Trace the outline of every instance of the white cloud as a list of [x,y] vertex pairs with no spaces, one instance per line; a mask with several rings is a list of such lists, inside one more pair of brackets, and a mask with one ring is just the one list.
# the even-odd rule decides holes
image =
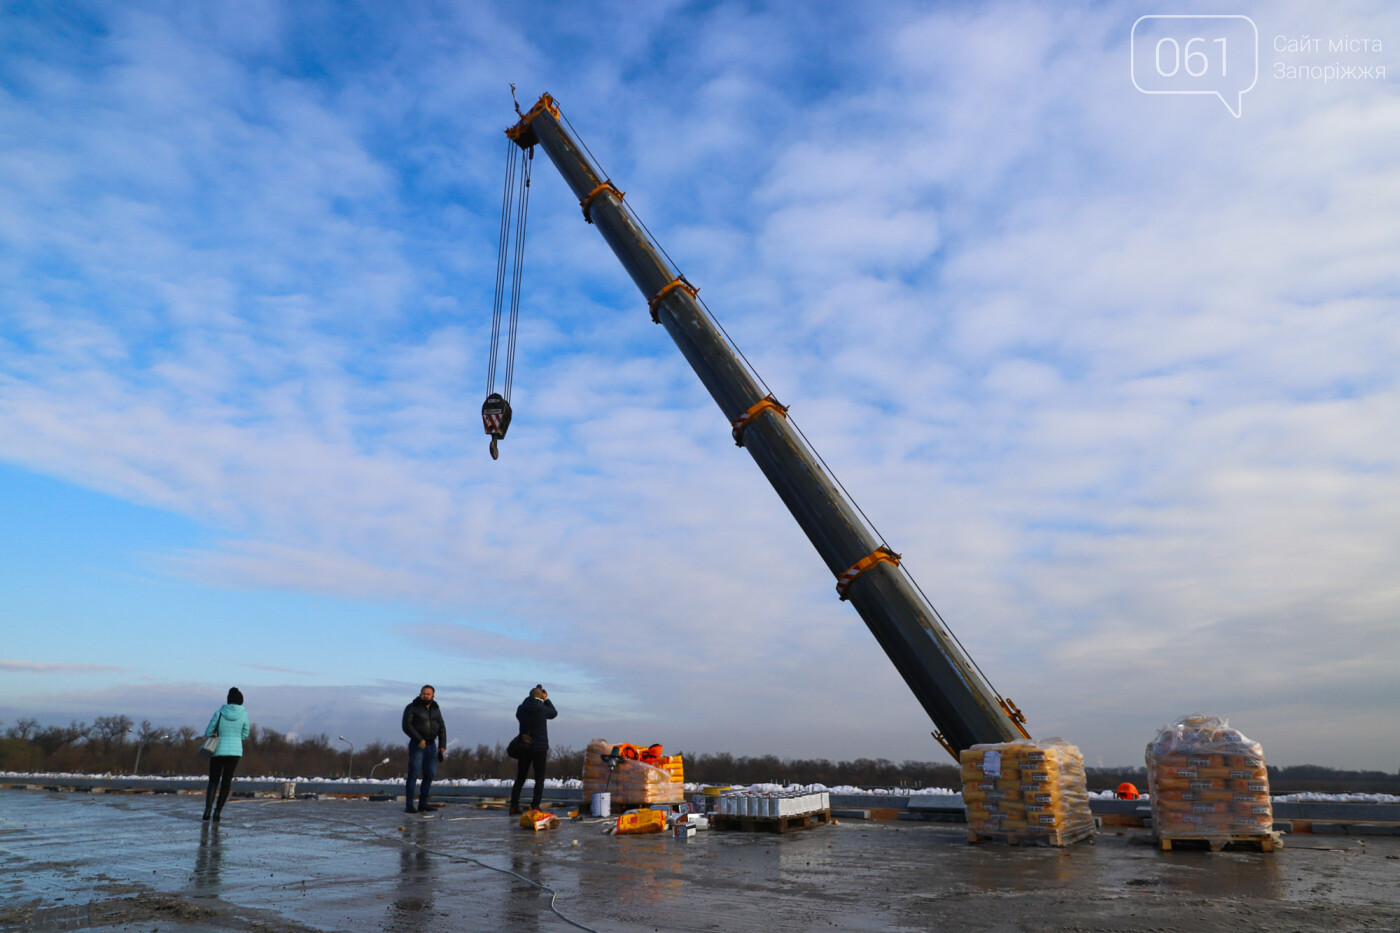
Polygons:
[[121,671],[127,669],[117,666],[76,662],[38,662],[14,660],[0,660],[0,670],[13,673],[50,674],[62,674],[107,671]]
[[[218,586],[319,593],[433,609],[452,621],[403,623],[398,635],[463,659],[536,655],[576,703],[572,729],[636,728],[704,748],[936,758],[923,715],[728,429],[545,161],[537,160],[514,427],[493,464],[478,426],[508,73],[559,92],[581,132],[925,587],[981,665],[1033,718],[1109,761],[1133,761],[1154,728],[1190,707],[1230,705],[1244,731],[1305,761],[1309,746],[1375,766],[1369,691],[1385,691],[1399,526],[1395,300],[1398,103],[1386,87],[1287,88],[1261,83],[1238,122],[1209,101],[1141,97],[1126,79],[1126,25],[1111,11],[1033,6],[810,18],[658,6],[617,26],[607,56],[590,56],[565,26],[525,29],[504,12],[406,18],[398,48],[351,49],[324,79],[291,67],[306,24],[277,4],[258,29],[141,15],[113,17],[106,70],[20,59],[31,96],[0,101],[23,146],[0,160],[0,277],[8,313],[0,332],[0,458],[206,523],[210,541],[157,557],[169,573]],[[1384,35],[1386,11],[1359,5],[1324,18]],[[658,53],[681,23],[702,42],[683,64]],[[507,707],[520,667],[486,692]],[[1300,688],[1336,716],[1299,712]],[[1104,713],[1125,696],[1140,716]]]

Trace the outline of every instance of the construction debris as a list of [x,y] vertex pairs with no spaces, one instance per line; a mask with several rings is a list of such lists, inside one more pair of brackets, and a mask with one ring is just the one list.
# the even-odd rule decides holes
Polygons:
[[543,830],[558,828],[559,822],[557,816],[538,809],[531,809],[526,811],[521,815],[519,823],[521,828],[530,829],[537,832]]

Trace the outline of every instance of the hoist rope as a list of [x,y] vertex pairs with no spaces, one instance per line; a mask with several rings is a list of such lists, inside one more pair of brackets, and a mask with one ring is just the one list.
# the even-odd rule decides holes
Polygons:
[[[506,346],[502,395],[508,401],[511,393],[521,293],[530,179],[534,148],[524,153],[513,141],[507,140],[507,159],[503,192],[498,244],[498,255],[492,311],[492,326],[487,371],[487,395],[495,392],[503,316],[506,318]],[[510,290],[508,318],[506,316],[507,284]]]
[[492,314],[492,326],[487,371],[487,395],[495,392],[495,379],[504,294],[507,246],[514,190],[514,179],[519,147],[507,139],[507,156],[498,239],[498,260],[496,272]]
[[522,287],[523,268],[525,253],[526,229],[534,146],[525,152],[521,172],[521,179],[515,235],[512,292],[508,330],[503,396],[509,401],[511,393]]

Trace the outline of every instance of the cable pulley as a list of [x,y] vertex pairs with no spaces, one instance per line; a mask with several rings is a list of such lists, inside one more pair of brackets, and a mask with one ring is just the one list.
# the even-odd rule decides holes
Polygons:
[[[499,457],[498,441],[504,439],[512,418],[510,401],[518,327],[531,171],[534,147],[523,148],[513,140],[508,140],[506,166],[498,244],[498,253],[487,378],[487,396],[481,409],[485,433],[491,437],[489,449],[493,460]],[[496,377],[503,317],[506,324],[506,341],[502,390],[497,392]]]

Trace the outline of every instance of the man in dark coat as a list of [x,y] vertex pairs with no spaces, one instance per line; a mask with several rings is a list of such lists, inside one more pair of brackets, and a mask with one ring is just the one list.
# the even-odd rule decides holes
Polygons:
[[[409,739],[409,761],[406,784],[405,809],[408,813],[425,811],[428,806],[430,790],[437,766],[444,758],[447,741],[445,725],[439,706],[434,700],[435,690],[431,685],[423,685],[418,697],[405,707],[402,722],[402,729]],[[420,773],[422,778],[420,795],[415,809],[415,789]]]
[[544,688],[537,684],[524,701],[519,705],[515,714],[519,724],[520,735],[528,740],[530,750],[527,755],[519,759],[517,777],[512,788],[510,814],[516,815],[522,812],[519,805],[520,796],[528,771],[533,769],[534,783],[531,809],[538,809],[542,800],[548,751],[548,720],[555,718],[557,713]]

